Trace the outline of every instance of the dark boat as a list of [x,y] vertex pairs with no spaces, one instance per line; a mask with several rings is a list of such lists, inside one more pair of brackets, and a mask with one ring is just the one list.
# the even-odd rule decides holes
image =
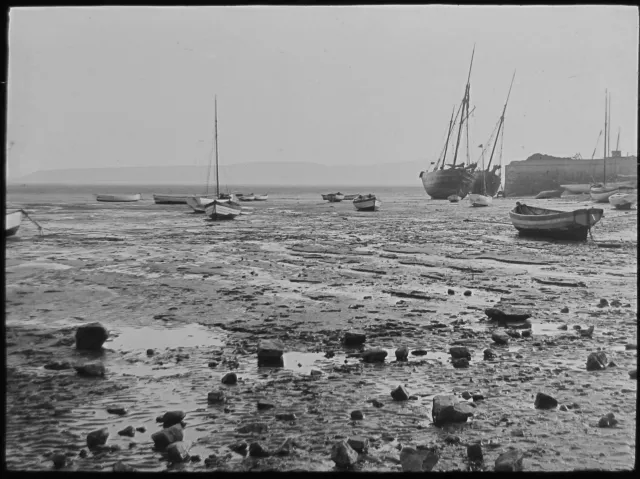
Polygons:
[[545,237],[560,239],[584,241],[591,227],[598,223],[603,216],[603,209],[595,208],[585,208],[567,212],[529,206],[517,202],[515,208],[508,213],[513,225],[522,236]]

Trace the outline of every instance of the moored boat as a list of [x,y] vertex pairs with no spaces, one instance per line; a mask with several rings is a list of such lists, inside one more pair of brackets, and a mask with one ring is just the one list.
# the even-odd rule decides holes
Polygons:
[[637,203],[637,191],[626,192],[619,190],[619,192],[614,194],[609,197],[609,203],[617,209],[622,210],[630,210],[633,204]]
[[457,203],[461,200],[460,196],[453,194],[446,198],[452,203]]
[[492,205],[492,197],[487,195],[478,194],[470,193],[469,196],[469,201],[472,207],[484,207]]
[[515,208],[508,213],[513,225],[522,236],[546,237],[571,240],[586,240],[590,228],[597,224],[603,216],[603,210],[598,208],[579,209],[572,211],[561,211],[529,206],[517,202]]
[[238,197],[237,197],[239,201],[254,201],[256,198],[254,194],[252,192],[251,194],[245,195],[246,194],[238,195]]
[[196,196],[191,196],[193,197],[188,197],[186,201],[187,205],[193,209],[195,213],[204,213],[206,206],[210,204],[215,198],[208,197]]
[[358,211],[377,211],[381,205],[381,201],[373,194],[369,194],[365,195],[359,195],[353,199],[353,203],[355,207]]
[[187,200],[191,195],[166,194],[152,194],[155,204],[187,204]]
[[267,201],[268,199],[268,194],[264,194],[260,195],[255,195],[255,201]]
[[584,194],[584,193],[588,194],[591,186],[591,184],[564,184],[559,186],[564,189],[567,193],[572,194]]
[[590,194],[591,198],[594,202],[605,203],[609,201],[609,197],[619,192],[619,188],[616,186],[592,186],[590,189]]
[[542,191],[535,196],[535,199],[543,199],[556,198],[560,198],[564,190],[560,189],[562,190],[548,190]]
[[351,201],[360,196],[362,195],[358,194],[350,194],[348,195],[344,195],[344,200]]
[[138,202],[141,198],[141,194],[96,194],[96,201],[105,202]]
[[5,237],[16,235],[22,220],[22,210],[6,210],[5,231]]
[[326,195],[328,201],[331,202],[340,202],[344,200],[344,196],[342,193],[338,192],[339,193],[331,193]]

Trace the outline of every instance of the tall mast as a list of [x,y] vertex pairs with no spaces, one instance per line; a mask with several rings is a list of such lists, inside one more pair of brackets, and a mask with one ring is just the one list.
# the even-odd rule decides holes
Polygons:
[[616,150],[617,151],[619,151],[619,147],[620,131],[620,126],[619,128],[617,137]]
[[500,118],[500,121],[491,154],[490,159],[487,166],[487,171],[489,170],[494,154],[496,148],[499,135],[504,122],[504,119],[509,98],[516,72],[514,71],[508,94],[503,110],[502,114]]
[[469,91],[470,87],[470,78],[473,61],[475,50],[475,46],[474,44],[470,65],[467,84],[466,83],[465,93],[463,99],[463,109],[462,107],[463,115],[461,122],[460,122],[455,151],[453,165],[455,166],[457,158],[458,150],[460,142],[464,117],[465,107],[467,112],[468,112]]
[[[452,112],[447,138],[446,140],[444,152],[442,160],[443,163],[442,168],[444,168],[444,163],[445,165],[446,159],[447,149],[453,127],[453,123],[455,110],[455,104],[452,111]],[[436,168],[437,170],[437,166],[436,164]]]
[[607,116],[608,126],[607,139],[608,151],[608,155],[611,156],[611,150],[610,131],[611,123],[610,118],[611,102],[610,98],[611,96],[609,93],[608,98],[608,111]]
[[603,183],[606,183],[606,169],[607,143],[607,119],[608,93],[605,89],[605,115],[604,138],[604,145],[603,168]]
[[207,176],[206,191],[205,196],[208,196],[209,192],[210,178],[212,163],[212,159],[213,147],[209,155],[209,162]]
[[219,196],[219,179],[218,158],[218,134],[217,123],[218,125],[217,116],[217,94],[214,101],[215,115],[215,149],[216,171],[216,198],[220,197]]

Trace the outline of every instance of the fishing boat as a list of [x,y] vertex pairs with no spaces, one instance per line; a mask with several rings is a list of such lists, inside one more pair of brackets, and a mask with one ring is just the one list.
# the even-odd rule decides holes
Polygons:
[[329,200],[329,194],[321,194],[323,200]]
[[215,97],[214,109],[215,113],[214,134],[215,156],[215,166],[216,186],[215,195],[212,201],[205,206],[205,214],[215,221],[232,219],[241,214],[242,206],[236,201],[234,195],[220,193],[219,182],[219,171],[218,142],[217,97]]
[[630,210],[633,204],[637,203],[637,190],[631,190],[629,191],[621,191],[610,196],[609,199],[609,203],[617,209],[622,210]]
[[595,208],[585,208],[567,212],[529,206],[517,202],[515,208],[509,214],[513,226],[519,231],[520,235],[527,236],[547,237],[559,239],[576,240],[586,240],[590,228],[597,224],[603,216],[603,209]]
[[373,194],[369,194],[365,195],[359,195],[353,199],[353,203],[357,211],[377,211],[381,205],[381,201]]
[[460,196],[453,194],[446,198],[452,203],[457,203],[461,200]]
[[187,199],[193,195],[175,194],[153,194],[154,204],[187,204]]
[[141,198],[141,194],[97,194],[96,197],[96,201],[105,202],[138,202]]
[[350,194],[348,195],[344,195],[344,200],[351,201],[355,199],[360,196],[362,196],[359,194]]
[[545,199],[556,198],[560,198],[563,192],[563,190],[544,190],[546,191],[542,191],[535,196],[535,199]]
[[5,235],[7,237],[17,234],[19,228],[21,224],[22,218],[22,210],[6,210]]
[[[469,111],[470,79],[475,47],[471,59],[468,77],[462,102],[454,119],[454,113],[452,113],[444,149],[444,155],[436,162],[433,171],[421,171],[419,177],[427,194],[433,199],[446,199],[452,195],[457,195],[464,199],[470,191],[474,180],[475,163],[465,166],[465,163],[457,164],[458,154],[463,126],[471,113]],[[446,164],[446,154],[453,129],[459,113],[461,113],[457,138],[452,164]],[[467,139],[468,137],[468,121],[467,123]]]
[[[339,202],[343,201],[345,197],[342,193],[338,192],[336,193],[331,193],[326,195],[327,198],[326,199],[330,202]],[[323,195],[323,199],[324,197],[325,195]]]
[[268,194],[264,194],[260,195],[255,195],[255,201],[267,201],[268,199]]

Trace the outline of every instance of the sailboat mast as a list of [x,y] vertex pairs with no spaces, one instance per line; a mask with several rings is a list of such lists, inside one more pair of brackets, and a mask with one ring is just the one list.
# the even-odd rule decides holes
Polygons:
[[617,137],[616,150],[617,151],[619,151],[619,147],[620,131],[620,127],[618,133]]
[[459,126],[458,134],[457,138],[453,164],[455,167],[461,137],[465,108],[468,113],[469,90],[470,88],[470,78],[472,67],[475,50],[475,46],[474,44],[470,65],[467,84],[466,83],[465,93],[463,99],[463,106],[462,108],[463,116]]
[[209,192],[210,178],[212,163],[212,155],[213,151],[210,151],[209,158],[209,162],[207,175],[206,190],[205,196],[208,196]]
[[217,95],[214,100],[215,118],[215,152],[216,174],[216,198],[220,197],[219,196],[219,179],[218,158],[218,129],[217,124],[218,126],[217,115]]
[[607,115],[608,125],[607,139],[608,151],[608,155],[611,156],[611,148],[610,133],[611,123],[610,118],[611,102],[611,98],[610,100],[611,95],[609,93],[608,98],[608,111]]
[[603,183],[606,183],[606,167],[607,145],[607,111],[608,93],[606,89],[605,91],[605,115],[604,138],[604,144],[603,167]]
[[510,96],[511,91],[516,72],[514,71],[507,98],[504,105],[502,114],[500,118],[500,121],[491,154],[490,159],[487,166],[487,171],[490,168],[500,133],[502,126],[503,126],[506,110]]
[[[449,128],[446,141],[445,146],[444,152],[442,160],[443,164],[441,169],[444,168],[445,163],[446,161],[446,157],[448,145],[453,127],[454,116],[455,110],[455,106],[454,104],[450,121]],[[437,166],[436,164],[436,168],[437,170]]]

